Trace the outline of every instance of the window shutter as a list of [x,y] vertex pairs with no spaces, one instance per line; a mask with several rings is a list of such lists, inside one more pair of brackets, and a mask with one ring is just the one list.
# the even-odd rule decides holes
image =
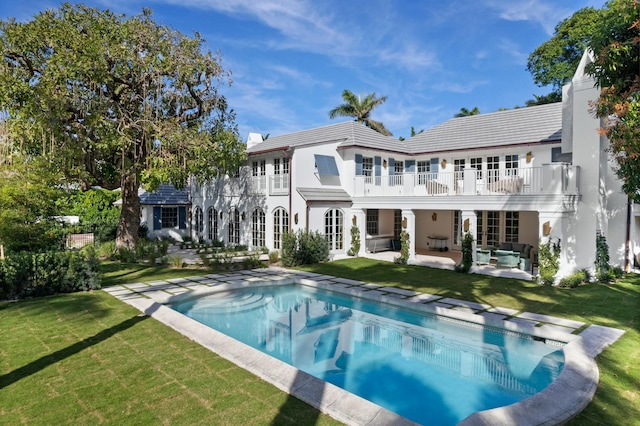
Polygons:
[[356,176],[361,176],[363,172],[362,169],[362,155],[360,154],[355,154],[355,161],[356,167],[355,172]]
[[377,156],[375,157],[374,158],[374,167],[375,185],[380,185],[381,183],[380,176],[381,178],[381,165],[382,161],[381,157]]
[[388,159],[388,163],[389,175],[391,176],[395,174],[395,162],[394,158],[390,158]]
[[154,206],[153,209],[153,230],[159,230],[162,228],[161,217],[161,207],[159,206]]
[[187,218],[186,211],[186,207],[185,206],[181,206],[179,207],[178,208],[178,223],[179,229],[187,229],[187,224],[186,220]]

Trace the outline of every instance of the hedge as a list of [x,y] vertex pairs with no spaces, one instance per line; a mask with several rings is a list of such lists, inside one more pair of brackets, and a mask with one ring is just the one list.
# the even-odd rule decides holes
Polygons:
[[19,252],[8,256],[0,262],[0,300],[14,299],[60,293],[91,290],[100,288],[99,270],[99,262],[93,252],[62,251],[37,252]]

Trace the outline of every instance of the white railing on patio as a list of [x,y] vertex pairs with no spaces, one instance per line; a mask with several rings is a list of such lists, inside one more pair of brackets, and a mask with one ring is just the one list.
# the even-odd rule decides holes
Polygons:
[[278,174],[276,175],[269,176],[269,195],[289,195],[289,174]]
[[565,164],[548,164],[540,167],[491,170],[484,170],[466,169],[462,171],[450,172],[407,173],[388,176],[355,176],[355,196],[424,196],[479,195],[546,194],[578,194],[578,167]]

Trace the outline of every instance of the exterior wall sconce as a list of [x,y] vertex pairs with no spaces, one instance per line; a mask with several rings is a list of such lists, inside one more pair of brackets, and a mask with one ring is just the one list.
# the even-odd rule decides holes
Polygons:
[[447,164],[446,158],[445,160],[444,158],[441,162],[441,164],[440,164],[443,169],[446,168]]
[[468,218],[464,220],[464,222],[463,227],[465,232],[468,232],[469,230],[470,225],[469,220]]
[[405,217],[403,217],[402,222],[402,228],[407,228],[407,218]]
[[223,217],[223,213],[224,212],[220,211],[219,216],[219,217],[222,221]]
[[357,224],[357,219],[356,215],[353,215],[352,219],[352,223],[355,227]]
[[295,213],[294,216],[294,223],[297,224],[298,224],[298,213]]
[[384,159],[383,162],[383,168],[386,169],[387,169],[388,164],[386,159]]
[[437,213],[435,212],[433,212],[431,217],[432,221],[435,221],[433,222],[437,221]]
[[544,223],[543,224],[543,235],[545,236],[549,236],[551,232],[552,227],[550,226],[550,222],[548,221]]
[[531,163],[531,162],[533,158],[532,152],[530,151],[526,153],[526,161],[527,163]]
[[245,212],[242,212],[241,215],[241,219],[244,221],[246,217],[246,216]]

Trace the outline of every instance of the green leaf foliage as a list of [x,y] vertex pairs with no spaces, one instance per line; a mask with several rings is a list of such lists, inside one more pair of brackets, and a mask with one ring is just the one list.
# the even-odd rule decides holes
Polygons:
[[358,122],[386,136],[391,136],[392,134],[384,125],[382,122],[376,121],[370,118],[371,112],[378,106],[382,104],[387,100],[386,96],[377,97],[375,93],[371,93],[365,96],[357,96],[346,88],[342,93],[343,103],[329,111],[329,116],[332,120],[337,117],[353,117]]
[[583,54],[589,46],[591,37],[594,33],[600,19],[601,12],[591,7],[587,7],[577,11],[570,17],[562,21],[556,25],[552,38],[545,42],[534,50],[529,56],[527,64],[527,69],[531,74],[536,84],[542,87],[550,85],[557,94],[561,94],[562,86],[573,76]]
[[632,199],[639,200],[640,182],[640,7],[636,0],[610,0],[605,6],[602,16],[591,40],[591,47],[595,56],[595,61],[587,67],[587,72],[593,76],[601,90],[600,96],[595,107],[596,115],[603,119],[604,124],[601,131],[610,141],[610,150],[617,163],[617,175],[623,182],[623,191]]
[[152,189],[162,181],[183,187],[192,172],[205,179],[235,168],[243,153],[234,122],[235,115],[217,88],[230,80],[230,75],[221,65],[221,57],[204,50],[204,39],[197,33],[190,37],[155,22],[150,10],[146,9],[139,15],[128,17],[86,6],[64,3],[60,8],[44,11],[28,22],[0,21],[0,106],[6,113],[6,119],[13,146],[31,157],[46,157],[48,166],[63,173],[67,181],[78,183],[83,190],[95,185],[110,189],[123,187],[123,207],[117,236],[125,246],[134,247],[139,221],[138,187],[143,183]]

